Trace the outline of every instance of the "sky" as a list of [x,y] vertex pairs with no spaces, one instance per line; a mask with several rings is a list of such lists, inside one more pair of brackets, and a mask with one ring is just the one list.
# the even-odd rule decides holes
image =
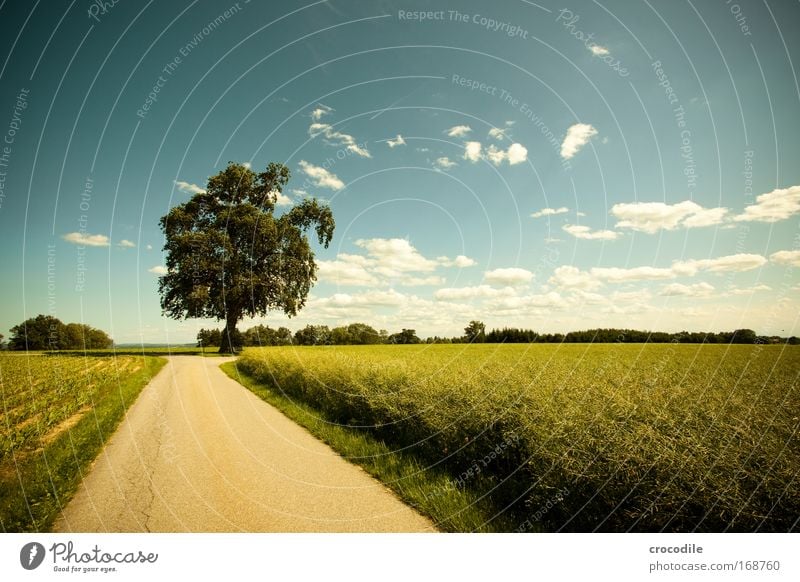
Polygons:
[[420,336],[459,335],[470,320],[555,333],[603,326],[673,331],[721,331],[747,327],[764,334],[799,335],[800,245],[800,88],[798,83],[800,3],[771,0],[599,2],[462,1],[194,2],[0,1],[4,34],[0,40],[0,274],[0,333],[40,313],[105,329],[119,343],[190,343],[200,328],[218,326],[213,320],[171,320],[161,315],[157,283],[165,264],[159,218],[206,186],[207,179],[233,161],[261,170],[272,161],[288,165],[293,176],[279,201],[278,214],[307,196],[328,202],[338,224],[330,248],[314,247],[320,274],[303,311],[291,320],[277,311],[239,326],[367,323],[390,332],[412,327]]

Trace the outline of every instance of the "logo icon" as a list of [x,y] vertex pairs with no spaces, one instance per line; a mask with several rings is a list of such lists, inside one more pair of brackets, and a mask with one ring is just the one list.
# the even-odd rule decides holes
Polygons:
[[37,542],[30,542],[23,546],[20,552],[20,562],[23,568],[27,570],[33,570],[40,566],[45,557],[45,549],[43,545]]

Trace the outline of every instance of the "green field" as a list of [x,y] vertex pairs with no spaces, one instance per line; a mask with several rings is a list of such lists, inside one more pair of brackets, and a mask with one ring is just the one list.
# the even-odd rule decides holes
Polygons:
[[[443,530],[546,531],[787,531],[797,528],[800,515],[800,446],[797,435],[800,422],[800,350],[795,347],[746,345],[621,344],[373,346],[247,349],[237,363],[243,384],[280,407],[353,460],[381,478],[410,503],[431,516]],[[362,437],[359,448],[341,444]]]
[[0,392],[2,419],[0,427],[0,527],[4,531],[44,531],[49,527],[63,504],[69,499],[79,483],[81,473],[97,455],[141,390],[166,361],[152,356],[114,356],[55,355],[36,353],[2,353],[0,357]]

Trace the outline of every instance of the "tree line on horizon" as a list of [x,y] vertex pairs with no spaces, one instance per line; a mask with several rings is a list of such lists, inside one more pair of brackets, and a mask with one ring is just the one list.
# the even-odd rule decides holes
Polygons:
[[[301,346],[332,345],[416,344],[491,343],[698,343],[721,344],[780,344],[799,345],[800,341],[797,337],[763,336],[750,329],[739,329],[728,332],[693,332],[683,331],[674,333],[612,328],[600,328],[562,333],[540,333],[530,329],[507,327],[487,331],[483,322],[473,320],[464,329],[464,335],[452,337],[431,336],[426,339],[419,338],[414,329],[403,329],[399,332],[390,334],[385,330],[376,330],[366,323],[357,323],[331,328],[326,325],[307,325],[293,333],[286,327],[273,328],[263,325],[252,327],[243,332],[237,332],[231,341],[235,347],[297,345]],[[224,330],[216,329],[201,329],[197,336],[198,347],[217,347],[222,343]]]
[[76,323],[64,323],[56,317],[41,314],[26,320],[10,329],[11,335],[7,344],[4,341],[4,336],[0,333],[0,349],[35,351],[40,350],[71,350],[104,349],[111,348],[114,344],[112,338],[105,332],[86,324]]
[[[721,344],[777,344],[800,345],[800,338],[793,336],[789,337],[757,335],[752,329],[739,329],[728,332],[692,332],[684,331],[673,333],[614,328],[598,328],[565,333],[541,333],[531,329],[511,327],[498,328],[487,331],[484,322],[473,320],[464,329],[464,335],[451,337],[434,336],[422,339],[417,335],[416,330],[404,328],[398,332],[390,334],[385,329],[378,330],[363,322],[334,327],[310,324],[294,332],[286,327],[273,328],[263,325],[254,326],[242,332],[236,330],[231,343],[238,348],[252,346],[282,346],[414,344],[507,343],[698,343]],[[65,323],[54,317],[40,314],[11,328],[11,336],[6,344],[0,333],[0,349],[17,350],[72,350],[107,349],[115,346],[112,338],[104,331],[85,324]],[[224,329],[201,329],[196,336],[198,347],[219,347],[223,342]]]

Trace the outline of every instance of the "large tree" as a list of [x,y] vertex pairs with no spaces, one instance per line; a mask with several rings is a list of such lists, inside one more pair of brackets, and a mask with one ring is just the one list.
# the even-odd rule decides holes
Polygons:
[[206,191],[196,194],[188,201],[171,209],[159,222],[166,239],[165,245],[167,273],[158,280],[162,309],[167,316],[177,319],[194,318],[213,318],[226,322],[219,352],[230,353],[235,352],[236,325],[244,316],[263,316],[272,310],[281,310],[289,316],[295,315],[304,305],[311,286],[316,279],[316,262],[306,233],[313,228],[319,243],[327,247],[332,237],[335,225],[331,209],[314,199],[305,199],[280,216],[275,216],[276,201],[290,178],[289,168],[281,164],[271,162],[264,172],[256,173],[244,165],[231,162],[225,169],[209,179]]
[[485,325],[482,321],[472,320],[467,327],[464,328],[465,334],[465,338],[468,343],[483,343],[486,339]]

